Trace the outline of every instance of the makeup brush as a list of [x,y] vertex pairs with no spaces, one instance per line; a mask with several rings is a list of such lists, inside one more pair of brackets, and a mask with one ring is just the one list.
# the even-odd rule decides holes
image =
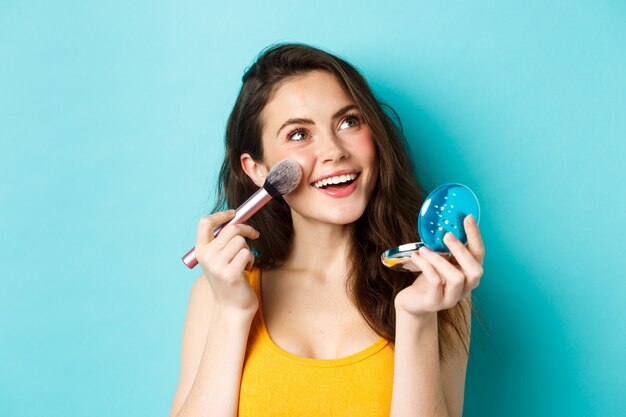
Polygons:
[[[232,220],[213,229],[214,236],[218,235],[224,227],[230,224],[238,224],[243,223],[247,220],[273,198],[284,195],[294,190],[298,185],[301,179],[302,173],[301,168],[298,163],[292,160],[282,160],[275,164],[270,170],[262,187],[257,191],[240,206],[236,210],[236,215]],[[195,247],[181,258],[190,270],[198,264],[195,254]]]

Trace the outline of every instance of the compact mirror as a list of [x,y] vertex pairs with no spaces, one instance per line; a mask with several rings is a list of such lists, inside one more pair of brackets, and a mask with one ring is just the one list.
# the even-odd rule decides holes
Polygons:
[[421,247],[424,246],[424,242],[416,242],[414,243],[405,244],[385,251],[381,256],[381,260],[384,265],[395,270],[400,270],[419,271],[419,268],[410,261],[411,255]]
[[452,256],[443,241],[443,236],[448,232],[452,232],[463,244],[467,244],[467,237],[463,225],[463,220],[468,215],[472,213],[478,225],[480,220],[480,208],[478,200],[472,190],[463,184],[455,183],[448,183],[439,186],[430,193],[425,200],[419,212],[417,225],[419,236],[423,241],[401,245],[388,250],[381,254],[381,261],[387,267],[397,270],[419,271],[419,268],[410,261],[411,255],[421,247],[425,246],[434,251],[447,256]]

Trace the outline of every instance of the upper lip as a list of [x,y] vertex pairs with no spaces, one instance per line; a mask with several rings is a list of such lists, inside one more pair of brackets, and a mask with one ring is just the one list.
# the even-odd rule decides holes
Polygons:
[[309,183],[313,184],[324,179],[330,178],[336,176],[346,175],[351,174],[359,174],[359,171],[354,169],[345,169],[341,170],[335,171],[331,173],[325,174],[317,178]]

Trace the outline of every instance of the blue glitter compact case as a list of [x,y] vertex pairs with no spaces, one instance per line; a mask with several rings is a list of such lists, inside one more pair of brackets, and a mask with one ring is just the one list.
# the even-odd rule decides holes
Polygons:
[[464,218],[472,213],[478,225],[480,220],[480,207],[477,197],[469,187],[458,183],[446,183],[436,188],[426,197],[418,215],[417,227],[421,242],[404,244],[386,251],[381,256],[381,260],[384,265],[390,268],[400,270],[419,271],[418,267],[410,261],[411,255],[421,247],[425,246],[438,253],[451,256],[442,239],[447,232],[452,232],[463,244],[467,244],[467,237],[463,225]]

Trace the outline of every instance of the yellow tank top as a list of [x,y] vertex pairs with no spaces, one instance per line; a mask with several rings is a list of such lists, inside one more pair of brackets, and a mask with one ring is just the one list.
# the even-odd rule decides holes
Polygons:
[[[391,344],[382,337],[366,349],[346,357],[334,359],[316,359],[300,357],[283,350],[272,341],[266,327],[261,304],[251,327],[243,368],[239,400],[239,417],[274,416],[304,417],[315,416],[352,417],[389,416],[392,390],[394,353]],[[261,301],[261,269],[255,268],[245,275]]]

